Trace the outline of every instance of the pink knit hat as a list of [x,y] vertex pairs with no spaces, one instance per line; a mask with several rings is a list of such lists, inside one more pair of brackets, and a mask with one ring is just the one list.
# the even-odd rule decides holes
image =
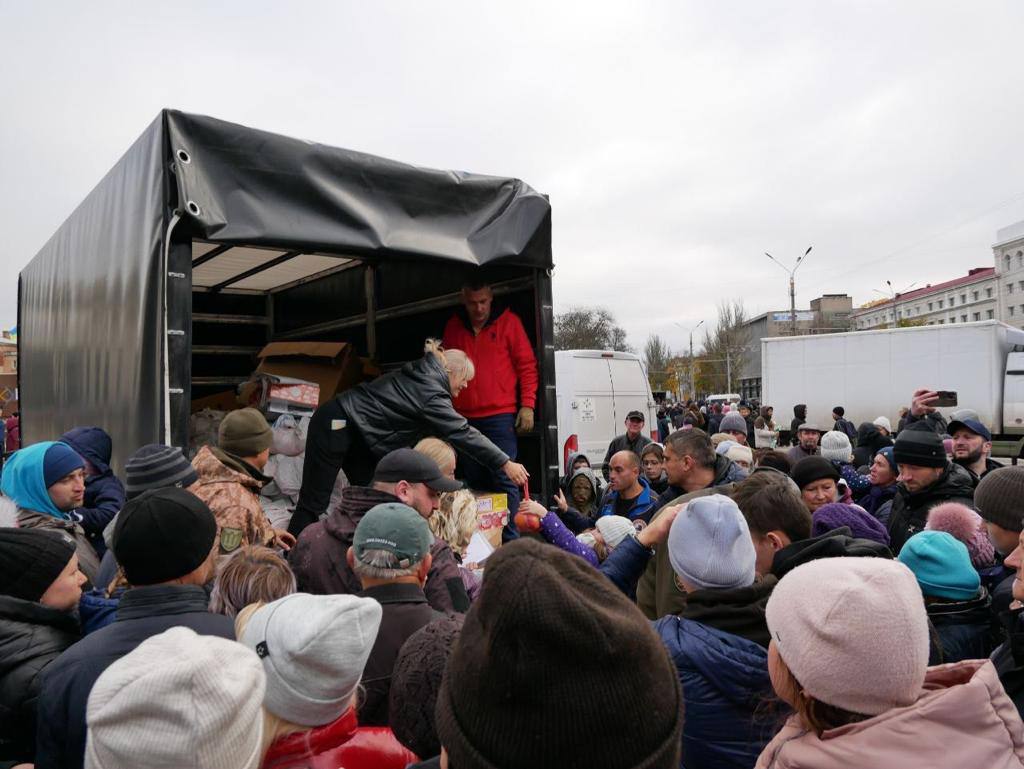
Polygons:
[[995,562],[995,550],[988,536],[984,521],[975,511],[960,503],[948,502],[934,506],[929,512],[925,529],[947,532],[960,541],[966,546],[973,566],[978,569],[990,566]]
[[871,716],[914,703],[921,692],[929,657],[929,632],[924,600],[914,574],[900,562],[877,558],[836,557],[819,559],[799,566],[784,576],[773,591],[766,608],[767,624],[779,655],[805,691],[815,699],[852,712]]

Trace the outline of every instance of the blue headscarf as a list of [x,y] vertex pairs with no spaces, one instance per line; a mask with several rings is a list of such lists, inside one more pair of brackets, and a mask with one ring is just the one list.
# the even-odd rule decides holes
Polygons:
[[49,494],[44,474],[45,457],[48,450],[58,443],[51,441],[44,441],[21,449],[13,453],[5,463],[0,481],[0,491],[15,502],[19,507],[66,520],[67,514],[56,507]]

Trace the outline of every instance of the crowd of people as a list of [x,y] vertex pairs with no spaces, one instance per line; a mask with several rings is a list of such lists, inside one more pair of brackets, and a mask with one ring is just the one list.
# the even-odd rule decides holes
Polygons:
[[[301,499],[288,526],[274,527],[258,501],[275,435],[263,413],[248,407],[227,414],[212,445],[199,446],[191,462],[180,448],[154,444],[135,449],[115,474],[110,436],[98,427],[81,427],[13,452],[0,479],[0,766],[255,769],[578,767],[712,768],[867,767],[1024,767],[1024,509],[1024,467],[994,462],[989,432],[967,408],[947,422],[934,406],[936,392],[918,390],[897,430],[882,416],[856,426],[838,406],[827,430],[798,406],[790,432],[778,429],[771,407],[693,403],[659,415],[659,443],[643,436],[644,414],[630,413],[599,468],[584,454],[570,455],[555,498],[538,502],[526,496],[526,469],[515,461],[515,434],[532,430],[537,365],[522,350],[518,317],[491,305],[489,286],[470,284],[463,290],[464,308],[449,324],[450,347],[428,343],[422,359],[324,402],[309,424]],[[483,565],[467,562],[468,545],[482,524],[472,490],[508,493],[516,513]],[[328,497],[340,469],[351,479],[334,507]]]

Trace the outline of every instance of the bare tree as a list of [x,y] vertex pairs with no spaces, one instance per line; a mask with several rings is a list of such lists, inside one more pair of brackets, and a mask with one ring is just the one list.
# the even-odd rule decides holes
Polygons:
[[643,356],[652,390],[663,390],[668,388],[668,381],[673,374],[669,369],[669,361],[671,353],[666,343],[656,334],[650,334],[645,344]]
[[703,344],[704,352],[700,357],[702,374],[701,383],[711,392],[727,392],[731,385],[734,389],[747,354],[750,338],[750,330],[746,327],[747,317],[742,301],[720,303],[718,310],[718,316],[715,326],[706,330]]
[[618,326],[611,312],[605,308],[574,307],[563,313],[556,315],[554,319],[554,341],[556,350],[581,349],[610,349],[620,351],[632,352],[632,348],[627,344],[625,330]]

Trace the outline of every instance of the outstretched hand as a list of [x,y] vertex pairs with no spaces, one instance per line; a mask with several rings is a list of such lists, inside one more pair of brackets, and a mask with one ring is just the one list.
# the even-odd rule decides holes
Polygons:
[[529,478],[529,474],[523,465],[513,461],[509,461],[501,468],[510,480],[518,486],[526,486]]
[[560,512],[565,513],[568,511],[568,504],[563,491],[560,488],[554,496],[554,501]]

